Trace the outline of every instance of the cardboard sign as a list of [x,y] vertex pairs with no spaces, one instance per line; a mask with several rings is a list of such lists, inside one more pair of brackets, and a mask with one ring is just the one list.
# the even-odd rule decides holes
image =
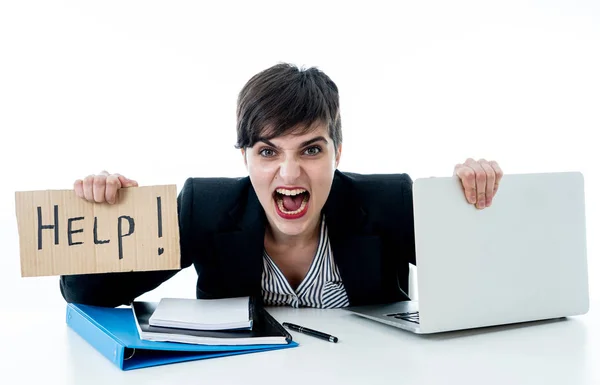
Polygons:
[[91,273],[167,270],[180,269],[179,230],[177,208],[177,191],[175,185],[125,188],[118,190],[117,204],[92,203],[78,197],[73,190],[55,190],[15,192],[16,210],[20,243],[21,273],[22,277],[80,274]]

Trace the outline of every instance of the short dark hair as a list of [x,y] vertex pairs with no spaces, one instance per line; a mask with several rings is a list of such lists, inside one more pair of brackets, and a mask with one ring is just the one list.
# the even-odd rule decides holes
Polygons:
[[336,149],[342,141],[341,122],[339,110],[339,97],[337,85],[323,72],[314,66],[304,70],[289,63],[279,63],[253,76],[245,85],[239,93],[237,104],[237,139],[236,148],[242,148],[253,147],[256,142],[262,139],[269,139],[289,133],[293,129],[293,134],[303,134],[310,131],[315,123],[322,123],[327,124],[329,134]]

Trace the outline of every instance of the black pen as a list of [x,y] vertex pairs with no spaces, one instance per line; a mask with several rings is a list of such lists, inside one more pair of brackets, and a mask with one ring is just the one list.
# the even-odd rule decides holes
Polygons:
[[338,338],[334,336],[314,330],[290,323],[285,322],[281,325],[290,329],[301,333],[306,334],[332,342],[336,343],[338,342]]

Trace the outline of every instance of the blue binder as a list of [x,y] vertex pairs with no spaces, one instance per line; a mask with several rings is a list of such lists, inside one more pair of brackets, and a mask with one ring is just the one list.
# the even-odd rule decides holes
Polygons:
[[258,345],[220,346],[200,345],[140,340],[131,308],[111,308],[67,303],[66,319],[67,325],[103,355],[122,370],[128,370],[194,360],[205,359],[295,347],[299,345],[293,341],[283,345]]

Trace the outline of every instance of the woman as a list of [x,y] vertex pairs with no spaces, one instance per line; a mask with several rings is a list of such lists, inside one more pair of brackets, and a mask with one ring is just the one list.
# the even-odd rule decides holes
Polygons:
[[[245,178],[189,178],[178,197],[182,268],[194,265],[198,273],[197,298],[217,298],[253,295],[262,297],[266,304],[330,308],[406,300],[409,263],[415,263],[414,236],[412,209],[412,183],[409,175],[365,175],[342,173],[337,170],[342,151],[342,138],[338,91],[333,81],[317,68],[302,70],[290,64],[278,64],[259,73],[249,80],[239,94],[237,113],[237,146],[241,151],[249,176]],[[126,304],[173,276],[178,271],[161,271],[61,276],[61,291],[66,301],[106,306]],[[455,174],[462,182],[467,202],[481,209],[490,206],[503,173],[495,162],[469,160],[455,166]],[[103,172],[75,182],[74,189],[78,196],[91,202],[115,204],[118,189],[138,186],[137,182],[120,175]]]

